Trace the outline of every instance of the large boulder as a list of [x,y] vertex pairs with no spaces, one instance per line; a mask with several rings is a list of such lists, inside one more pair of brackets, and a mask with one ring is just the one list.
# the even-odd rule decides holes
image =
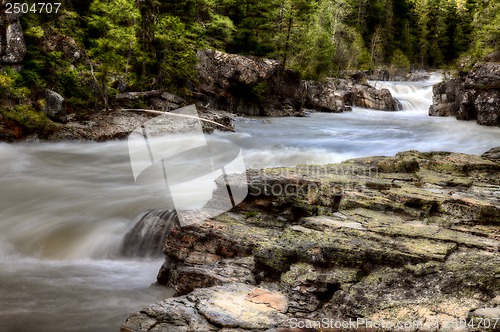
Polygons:
[[60,121],[64,119],[66,115],[66,111],[63,104],[65,99],[61,95],[54,91],[46,89],[44,94],[44,98],[45,102],[42,108],[43,112],[47,114],[51,118],[56,119]]
[[477,123],[481,125],[496,126],[500,126],[500,89],[498,90],[486,90],[478,94],[474,102],[475,109],[477,110]]
[[254,85],[267,79],[273,75],[278,69],[280,65],[279,61],[269,59],[224,53],[216,50],[203,50],[198,52],[199,63],[198,68],[200,81],[200,86],[207,90],[217,90],[218,88],[227,89],[237,82],[245,85]]
[[236,113],[240,113],[250,115],[261,115],[263,108],[259,98],[262,98],[261,90],[266,88],[265,83],[269,78],[277,72],[280,66],[279,62],[275,60],[229,54],[214,50],[200,50],[198,54],[199,65],[197,66],[199,83],[197,88],[204,97],[210,106]]
[[288,305],[286,297],[281,293],[244,284],[234,284],[197,290],[186,296],[168,299],[156,304],[147,307],[129,317],[121,329],[122,332],[133,332],[162,331],[176,332],[187,331],[218,331],[222,329],[229,331],[260,331],[284,325],[288,317],[283,314]]
[[303,83],[305,94],[305,107],[317,110],[317,111],[338,113],[352,110],[351,109],[351,102],[352,94],[350,90],[352,88],[352,84],[344,80],[327,80],[326,82],[304,81]]
[[448,80],[438,83],[433,86],[433,103],[429,109],[429,115],[434,116],[455,116],[458,112],[460,106],[460,102],[457,89],[459,88],[460,81],[455,79]]
[[460,120],[477,120],[477,124],[492,126],[500,126],[500,63],[494,62],[480,62],[475,65],[470,72],[461,74],[459,78],[450,80],[436,84],[433,88],[433,104],[429,109],[429,115],[434,116],[454,116]]
[[369,108],[378,110],[391,111],[397,111],[401,109],[401,104],[397,100],[393,98],[389,90],[385,89],[378,90],[370,85],[364,84],[356,84],[353,88],[353,99],[354,105],[365,108]]

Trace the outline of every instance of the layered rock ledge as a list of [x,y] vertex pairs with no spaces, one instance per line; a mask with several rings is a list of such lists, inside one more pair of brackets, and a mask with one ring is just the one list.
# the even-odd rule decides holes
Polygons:
[[[408,323],[405,331],[467,330],[488,330],[481,322],[498,320],[500,305],[500,147],[480,156],[441,152],[426,153],[411,151],[400,153],[393,157],[372,157],[349,160],[342,163],[322,166],[301,165],[294,167],[248,171],[250,193],[246,200],[236,208],[215,218],[185,227],[174,227],[165,245],[165,262],[158,275],[158,283],[174,287],[177,296],[147,307],[131,315],[122,327],[122,331],[301,331],[295,327],[311,327],[310,331],[328,331],[329,324],[353,321],[383,324]],[[380,330],[366,325],[358,325],[359,330]]]

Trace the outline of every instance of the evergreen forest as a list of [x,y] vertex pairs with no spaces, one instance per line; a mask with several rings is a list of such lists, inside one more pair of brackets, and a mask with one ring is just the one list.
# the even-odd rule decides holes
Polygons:
[[[53,89],[64,95],[68,106],[76,110],[87,111],[105,108],[109,98],[121,91],[142,91],[154,89],[167,89],[175,93],[189,94],[189,89],[196,81],[196,51],[209,47],[231,53],[272,58],[281,61],[283,67],[294,69],[304,78],[319,80],[340,75],[347,70],[402,69],[456,68],[469,66],[486,55],[500,49],[500,2],[493,0],[148,0],[65,0],[57,14],[28,13],[21,18],[28,50],[20,70],[4,69],[0,74],[0,91],[3,96],[8,96],[10,105],[20,105],[29,100],[36,100],[45,89]],[[74,56],[69,56],[59,46],[61,40],[75,49]],[[89,88],[92,84],[99,89]]]

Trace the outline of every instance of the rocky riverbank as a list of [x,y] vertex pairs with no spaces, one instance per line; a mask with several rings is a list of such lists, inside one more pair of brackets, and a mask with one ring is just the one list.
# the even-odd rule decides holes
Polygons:
[[[158,275],[158,283],[174,287],[177,296],[147,307],[131,315],[121,331],[299,331],[298,327],[312,327],[311,331],[323,331],[337,323],[353,321],[390,324],[398,322],[408,322],[407,331],[455,330],[467,322],[473,331],[489,330],[480,322],[494,322],[500,315],[500,158],[500,147],[480,156],[441,152],[424,153],[413,151],[400,153],[393,157],[372,157],[349,160],[339,164],[320,166],[302,166],[248,171],[250,194],[244,202],[231,211],[202,223],[173,228],[164,248],[166,260]],[[367,324],[358,326],[367,330],[378,330]]]
[[[151,117],[137,114],[123,114],[122,109],[145,109],[168,112],[193,103],[201,110],[200,115],[230,127],[233,114],[259,116],[305,116],[309,109],[324,112],[347,112],[354,106],[386,111],[397,111],[402,107],[386,88],[379,90],[366,83],[366,77],[353,75],[350,79],[328,79],[324,82],[302,80],[297,72],[282,69],[281,62],[269,59],[229,54],[213,50],[198,51],[198,83],[192,86],[189,96],[183,98],[177,95],[161,90],[134,92],[122,92],[109,99],[109,110],[98,111],[89,113],[79,113],[66,104],[64,97],[57,91],[45,90],[42,99],[33,102],[37,110],[32,110],[33,114],[39,114],[35,123],[23,123],[25,118],[22,114],[16,117],[0,113],[0,141],[13,141],[26,139],[69,140],[86,140],[99,141],[126,137],[131,131]],[[57,47],[63,48],[72,44],[68,41]],[[71,48],[68,52],[78,52]]]
[[305,109],[312,109],[325,112],[340,112],[349,111],[352,106],[357,106],[387,111],[395,111],[400,109],[400,104],[393,98],[388,90],[384,89],[378,90],[367,84],[365,78],[354,76],[349,79],[328,79],[324,82],[302,80],[297,72],[287,69],[283,69],[281,63],[275,60],[229,54],[214,50],[204,50],[198,52],[198,73],[199,83],[196,89],[198,98],[212,107],[235,113],[250,115],[279,116],[302,115]]
[[434,116],[454,116],[460,120],[476,120],[479,125],[500,126],[500,62],[493,62],[495,60],[500,61],[500,55],[496,55],[491,58],[491,62],[482,62],[478,63],[468,72],[461,72],[458,78],[452,79],[436,84],[433,88],[433,104],[429,109],[429,115]]

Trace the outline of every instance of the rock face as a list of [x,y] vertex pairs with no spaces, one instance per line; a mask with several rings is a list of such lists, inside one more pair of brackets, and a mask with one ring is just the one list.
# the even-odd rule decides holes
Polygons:
[[457,80],[448,80],[435,84],[433,87],[433,104],[429,110],[429,115],[434,116],[453,116],[457,115],[460,107],[460,99],[457,95],[457,91],[459,83]]
[[307,81],[302,82],[303,89],[305,94],[304,101],[304,107],[317,110],[317,111],[338,113],[352,110],[352,94],[350,90],[352,89],[352,83],[348,82],[345,80],[328,80],[322,84],[321,82]]
[[280,65],[278,61],[253,57],[245,57],[231,54],[227,54],[216,50],[203,50],[198,52],[199,63],[197,67],[199,80],[198,90],[210,100],[211,106],[232,112],[250,115],[260,115],[262,111],[258,100],[260,96],[257,85],[264,82],[277,72]]
[[429,109],[429,115],[434,116],[454,116],[460,120],[477,120],[477,124],[492,126],[500,126],[500,63],[493,63],[483,62],[475,65],[469,73],[462,73],[459,78],[450,80],[436,84],[433,88],[433,104]]
[[392,96],[389,90],[385,89],[378,90],[371,86],[367,85],[356,84],[353,88],[353,93],[354,105],[361,107],[374,109],[378,110],[393,111],[397,111],[401,109],[401,104],[396,100]]
[[[376,81],[422,81],[426,80],[430,78],[430,74],[425,71],[421,71],[412,69],[411,71],[407,72],[404,70],[398,69],[400,70],[393,69],[389,70],[385,69],[378,69],[371,71],[367,71],[357,72],[358,75],[362,74],[366,79]],[[346,73],[350,74],[349,72]]]
[[207,105],[214,108],[249,115],[264,115],[275,116],[302,115],[301,108],[312,109],[324,112],[342,112],[351,110],[351,106],[369,107],[380,110],[397,111],[397,102],[393,99],[388,90],[379,91],[366,84],[353,86],[355,81],[329,79],[324,82],[309,81],[301,80],[298,74],[291,70],[282,70],[280,62],[274,60],[228,54],[212,50],[203,50],[198,53],[199,60],[198,71],[199,83],[197,89],[197,98]]
[[[3,9],[0,13],[0,63],[7,63],[12,64],[19,63],[23,60],[26,53],[26,47],[22,28],[19,19],[22,14],[6,14]],[[2,0],[0,4],[0,8],[4,8],[6,4],[13,1],[8,0]]]
[[[250,195],[233,210],[205,222],[181,228],[175,225],[165,245],[166,260],[158,276],[158,282],[172,286],[179,296],[145,308],[128,319],[121,331],[241,331],[245,329],[256,331],[285,331],[297,327],[327,328],[335,325],[316,325],[326,317],[330,323],[356,321],[378,323],[414,322],[406,331],[451,330],[460,326],[460,321],[477,322],[479,318],[494,315],[498,312],[500,291],[500,164],[496,159],[497,147],[483,157],[445,152],[422,153],[414,151],[400,153],[393,157],[372,157],[349,160],[339,164],[248,171]],[[485,330],[476,325],[478,331]]]
[[171,111],[187,105],[186,100],[174,94],[165,91],[159,90],[151,90],[153,91],[135,92],[128,92],[120,93],[115,96],[115,102],[122,107],[129,108],[133,108],[138,103],[142,103],[146,105],[150,108],[161,111]]

